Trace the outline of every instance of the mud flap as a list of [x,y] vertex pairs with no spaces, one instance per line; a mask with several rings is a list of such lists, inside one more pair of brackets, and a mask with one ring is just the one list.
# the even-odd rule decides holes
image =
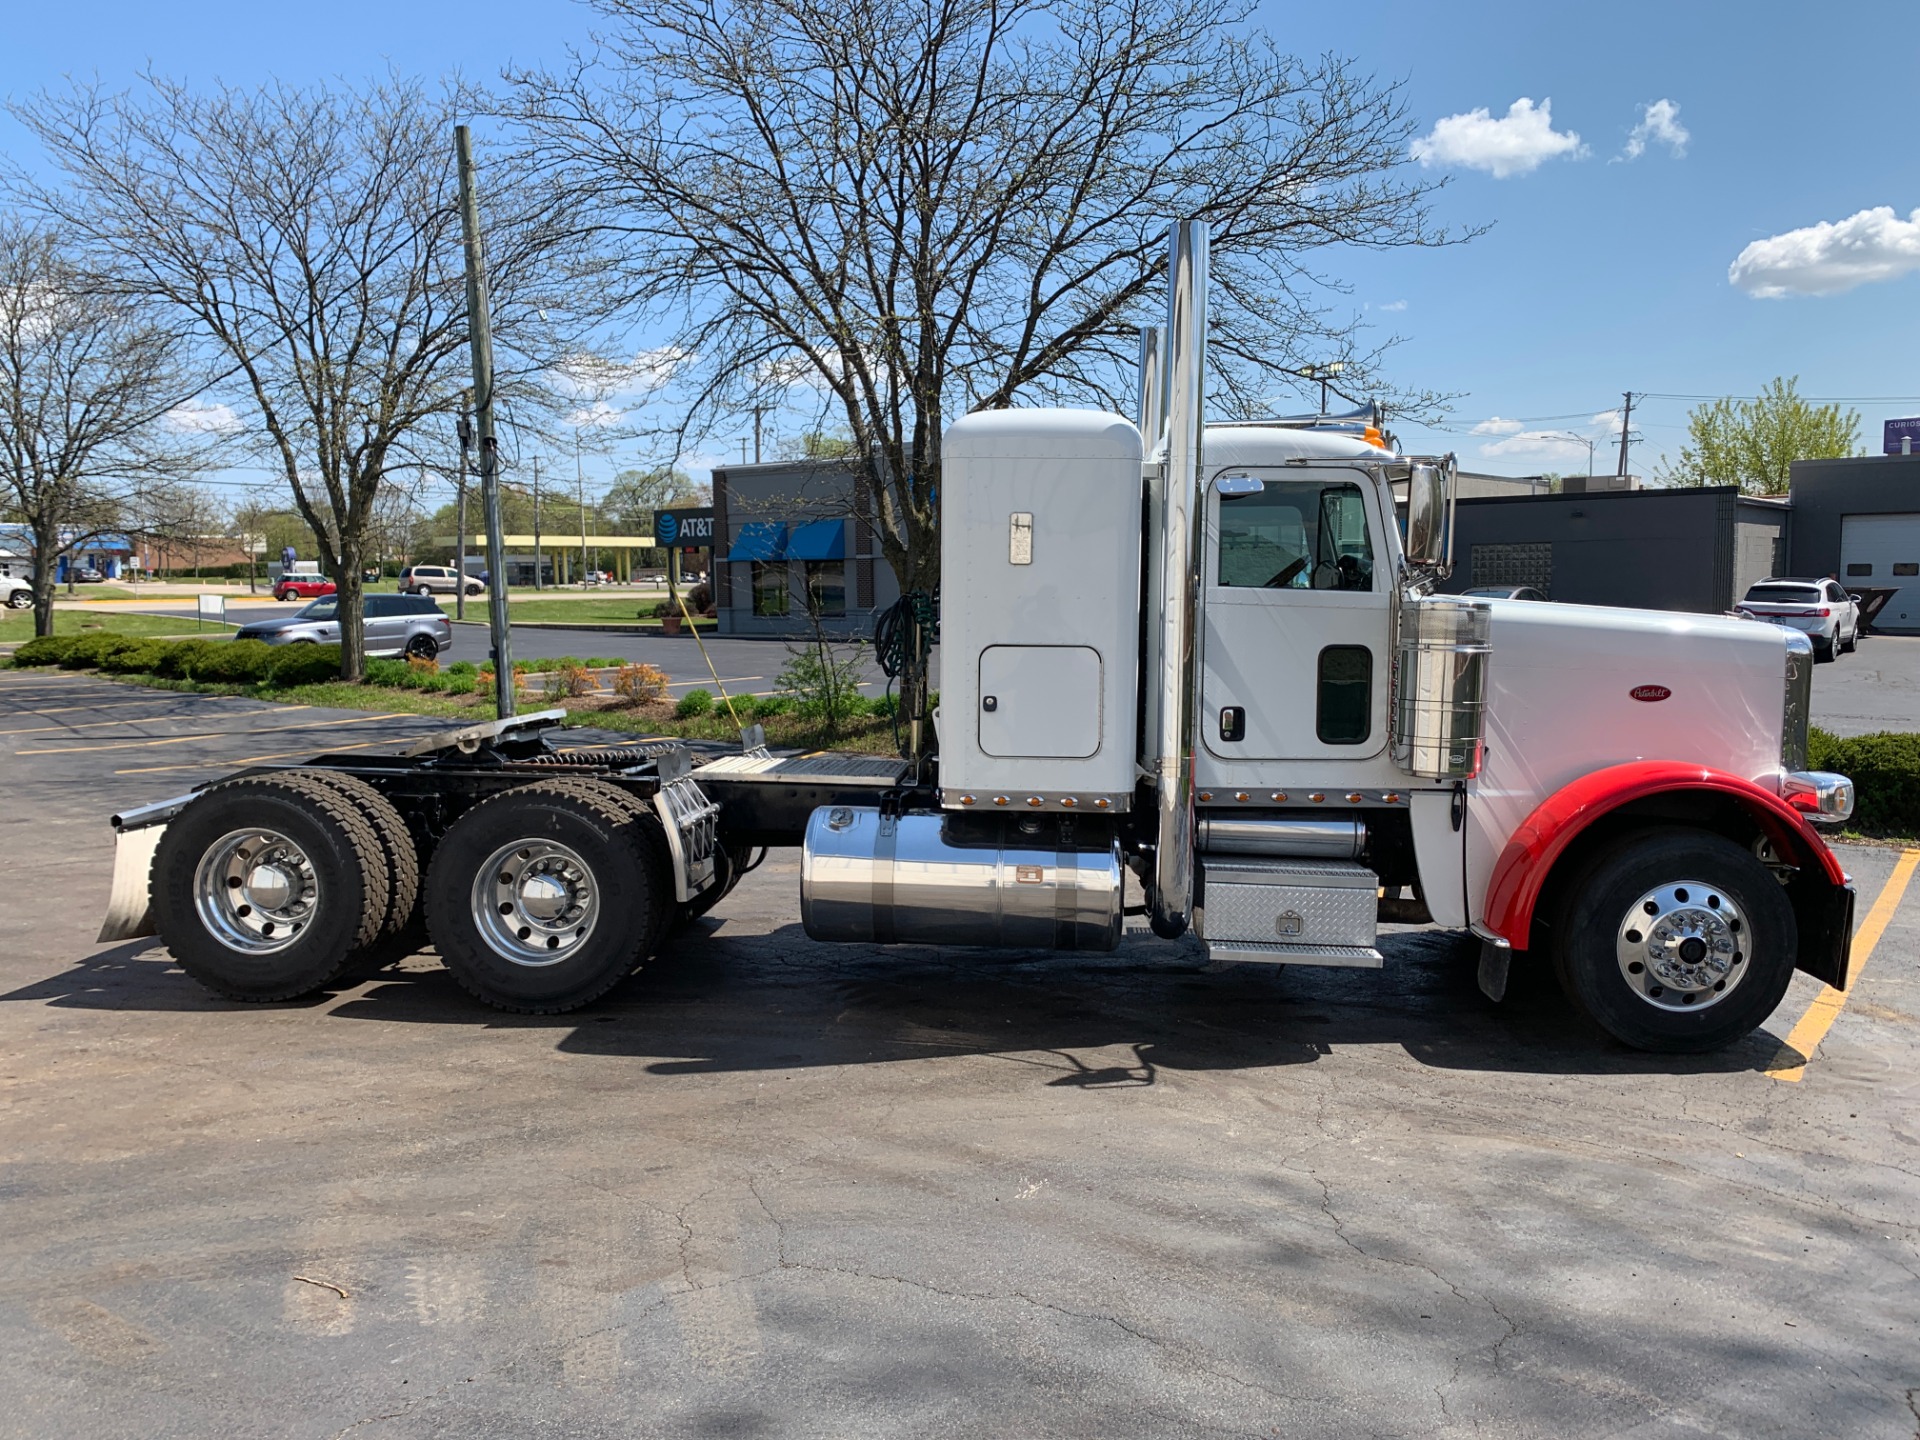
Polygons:
[[116,830],[114,865],[106,915],[96,943],[104,943],[142,938],[156,933],[151,914],[149,888],[150,871],[158,844],[166,829],[164,823],[128,830]]
[[1838,990],[1846,990],[1849,981],[1856,892],[1851,885],[1831,885],[1801,875],[1788,886],[1796,915],[1798,934],[1798,969]]

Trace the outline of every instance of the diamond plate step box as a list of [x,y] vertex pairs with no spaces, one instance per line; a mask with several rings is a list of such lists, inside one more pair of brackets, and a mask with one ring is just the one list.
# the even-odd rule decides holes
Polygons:
[[1382,964],[1376,941],[1378,878],[1365,866],[1352,862],[1200,856],[1204,884],[1196,925],[1215,959],[1373,967]]

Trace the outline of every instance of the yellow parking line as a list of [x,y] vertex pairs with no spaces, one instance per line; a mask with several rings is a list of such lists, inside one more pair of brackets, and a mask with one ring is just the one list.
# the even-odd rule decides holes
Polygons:
[[[1783,1047],[1765,1073],[1776,1080],[1795,1084],[1804,1078],[1806,1066],[1840,1014],[1850,992],[1825,985],[1790,1032]],[[1920,849],[1906,849],[1855,934],[1851,982],[1856,983],[1899,905],[1920,860]]]
[[[271,760],[311,756],[313,751],[305,748],[295,751],[160,766],[124,768],[111,772],[116,775],[150,774],[209,768],[235,769]],[[328,754],[350,751],[391,743],[387,740],[373,740],[330,746],[326,749]]]
[[[123,717],[107,720],[16,729],[0,729],[0,736],[58,732],[67,733],[85,728],[98,728],[117,725],[128,725],[182,720],[190,717],[175,714],[140,717]],[[289,710],[310,707],[302,705],[289,705],[281,708]]]
[[418,718],[410,712],[395,712],[388,714],[375,714],[286,726],[268,726],[230,731],[197,732],[184,735],[137,741],[116,742],[15,751],[16,756],[39,756],[69,753],[103,753],[107,751],[130,748],[154,748],[209,739],[237,737],[253,734],[279,733],[401,718]]

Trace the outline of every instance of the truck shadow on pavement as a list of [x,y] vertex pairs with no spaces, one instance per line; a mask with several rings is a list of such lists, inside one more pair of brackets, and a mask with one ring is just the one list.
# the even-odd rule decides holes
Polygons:
[[[1474,948],[1455,935],[1426,931],[1387,935],[1385,971],[1210,965],[1197,943],[1176,949],[1142,937],[1105,956],[817,944],[793,924],[763,935],[727,934],[727,923],[709,918],[676,933],[653,962],[590,1009],[561,1016],[520,1016],[493,1011],[465,993],[429,953],[345,987],[266,1009],[310,1008],[313,1025],[339,1019],[418,1025],[552,1030],[562,1052],[644,1061],[648,1073],[664,1077],[890,1063],[945,1056],[990,1055],[1033,1068],[1040,1085],[1094,1089],[1151,1086],[1162,1071],[1215,1071],[1312,1064],[1341,1047],[1398,1046],[1421,1065],[1450,1070],[1540,1074],[1706,1074],[1764,1070],[1778,1060],[1782,1042],[1763,1028],[1721,1052],[1702,1056],[1649,1055],[1629,1050],[1589,1027],[1570,1010],[1550,976],[1517,967],[1505,1002],[1492,1005],[1476,989]],[[186,1013],[254,1010],[217,999],[176,969],[153,941],[136,941],[91,955],[61,974],[0,996],[0,1002]]]

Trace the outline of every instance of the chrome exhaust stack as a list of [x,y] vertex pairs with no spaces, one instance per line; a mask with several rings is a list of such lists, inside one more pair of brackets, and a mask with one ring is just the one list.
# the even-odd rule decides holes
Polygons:
[[[1193,778],[1196,642],[1203,494],[1201,489],[1209,244],[1206,224],[1181,220],[1170,231],[1168,318],[1157,390],[1149,385],[1148,367],[1143,363],[1142,417],[1165,417],[1162,497],[1159,509],[1158,666],[1151,683],[1155,689],[1153,769],[1157,818],[1153,881],[1147,898],[1152,929],[1163,938],[1177,938],[1188,929],[1192,917],[1195,868]],[[1155,451],[1155,437],[1148,436],[1150,454]]]

